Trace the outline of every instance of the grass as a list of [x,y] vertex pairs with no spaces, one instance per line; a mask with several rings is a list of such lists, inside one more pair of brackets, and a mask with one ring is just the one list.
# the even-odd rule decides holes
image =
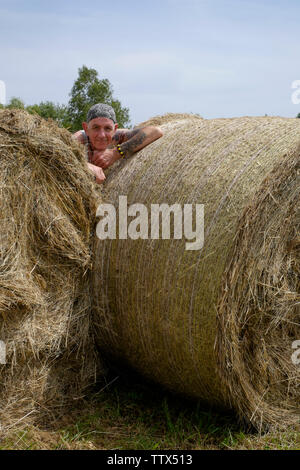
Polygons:
[[107,380],[112,383],[100,387],[100,391],[95,391],[75,408],[61,417],[51,426],[30,427],[13,431],[0,442],[0,449],[57,449],[74,449],[163,450],[238,449],[295,450],[300,448],[300,436],[296,431],[276,432],[260,435],[256,432],[243,429],[233,414],[217,411],[197,403],[186,401],[181,397],[175,396],[152,384],[147,383],[129,370],[124,374],[114,375]]

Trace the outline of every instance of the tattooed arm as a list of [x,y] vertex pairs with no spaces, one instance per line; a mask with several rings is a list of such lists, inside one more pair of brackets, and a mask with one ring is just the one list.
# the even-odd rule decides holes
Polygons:
[[125,158],[130,156],[136,152],[142,149],[156,140],[163,136],[163,132],[158,127],[148,126],[147,127],[130,130],[124,129],[117,130],[112,140],[113,148],[108,149],[93,162],[97,165],[105,169],[111,165],[117,160],[121,158],[121,156],[115,146],[119,144],[122,152],[125,154]]
[[125,154],[125,156],[130,156],[134,153],[140,150],[161,137],[162,137],[163,133],[158,127],[149,126],[147,127],[130,130],[124,129],[117,130],[113,138],[113,142],[115,145],[120,144],[121,149]]

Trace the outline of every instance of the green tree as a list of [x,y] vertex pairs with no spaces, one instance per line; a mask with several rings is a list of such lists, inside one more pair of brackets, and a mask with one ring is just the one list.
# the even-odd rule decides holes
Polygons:
[[82,122],[86,120],[86,116],[88,111],[91,106],[99,102],[111,105],[114,109],[119,127],[128,127],[130,123],[129,116],[129,109],[121,106],[120,101],[113,98],[113,89],[108,79],[99,80],[98,73],[94,68],[89,68],[84,65],[78,71],[78,77],[74,84],[70,93],[70,99],[68,105],[68,115],[71,126],[70,130],[74,132],[82,128]]
[[300,118],[300,113],[298,113],[296,117],[296,118]]
[[40,104],[36,104],[25,107],[27,111],[32,114],[36,113],[45,119],[50,118],[58,122],[58,124],[65,127],[69,127],[70,125],[68,118],[67,106],[63,105],[55,104],[49,100],[45,102],[41,102]]
[[23,101],[20,98],[16,97],[12,97],[9,102],[5,107],[10,109],[14,108],[21,109],[25,109],[25,105]]
[[25,106],[24,102],[20,98],[12,97],[8,105],[4,106],[0,104],[0,109],[5,108],[11,108],[26,109],[31,115],[35,113],[46,119],[50,118],[58,122],[59,125],[68,128],[72,133],[82,128],[82,122],[86,120],[86,116],[88,111],[91,106],[99,102],[111,105],[114,109],[119,127],[130,127],[129,109],[122,106],[119,100],[114,99],[112,86],[107,79],[98,79],[98,72],[94,69],[83,66],[78,71],[78,77],[74,83],[70,93],[70,99],[68,105],[61,105],[48,101],[37,104]]

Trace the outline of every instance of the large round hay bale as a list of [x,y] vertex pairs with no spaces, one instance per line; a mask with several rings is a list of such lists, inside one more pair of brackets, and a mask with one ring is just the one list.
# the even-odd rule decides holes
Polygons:
[[259,428],[297,423],[299,418],[299,369],[292,359],[294,341],[300,339],[299,322],[299,164],[300,120],[276,117],[252,117],[206,120],[187,116],[162,124],[164,136],[132,158],[118,163],[110,172],[106,181],[104,199],[118,207],[119,195],[127,195],[128,204],[143,203],[151,214],[151,204],[204,204],[204,245],[201,250],[186,251],[186,240],[138,239],[119,239],[100,241],[95,238],[95,268],[93,283],[98,341],[102,349],[126,361],[144,374],[172,390],[217,406],[233,407],[243,419]]
[[146,121],[142,122],[137,126],[138,128],[146,126],[161,126],[164,124],[171,122],[180,121],[189,118],[193,117],[193,119],[203,119],[200,115],[196,114],[192,115],[185,113],[166,113],[163,115],[159,115],[152,118]]
[[[1,110],[0,115],[0,274],[0,337],[2,349],[0,398],[1,402],[0,422],[3,429],[23,422],[24,417],[35,417],[38,411],[53,412],[54,408],[64,413],[67,400],[80,397],[85,387],[93,381],[96,365],[90,325],[90,297],[89,292],[91,260],[90,246],[94,228],[96,199],[93,178],[89,173],[82,150],[72,139],[69,132],[37,116],[32,116],[23,111],[11,110]],[[6,346],[6,358],[3,350]]]

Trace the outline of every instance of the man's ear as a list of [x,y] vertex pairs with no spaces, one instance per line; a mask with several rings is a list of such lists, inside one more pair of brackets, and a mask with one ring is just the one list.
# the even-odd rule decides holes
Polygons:
[[115,127],[114,130],[116,131],[118,128],[118,123],[115,123]]
[[88,128],[88,124],[85,122],[83,122],[82,125],[83,128],[86,133],[87,133]]

